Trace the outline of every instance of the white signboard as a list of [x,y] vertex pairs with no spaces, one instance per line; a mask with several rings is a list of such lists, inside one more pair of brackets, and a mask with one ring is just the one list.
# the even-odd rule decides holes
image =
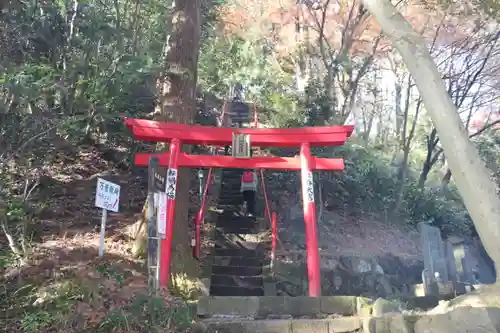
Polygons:
[[167,204],[167,196],[165,192],[160,192],[158,193],[157,216],[157,231],[160,236],[161,239],[165,239],[166,230],[166,226]]
[[119,208],[120,186],[118,185],[100,178],[97,178],[97,186],[95,202],[95,206],[109,211],[118,212]]
[[178,174],[177,169],[168,169],[167,173],[166,190],[166,194],[168,199],[175,199],[176,195],[177,175]]

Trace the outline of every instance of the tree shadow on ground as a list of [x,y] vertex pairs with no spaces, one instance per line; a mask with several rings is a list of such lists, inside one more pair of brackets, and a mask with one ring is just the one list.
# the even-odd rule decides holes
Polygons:
[[1,280],[4,285],[15,288],[28,283],[34,287],[39,287],[60,279],[72,278],[75,277],[88,278],[89,280],[102,278],[108,273],[103,273],[102,267],[106,267],[110,271],[114,271],[113,275],[120,275],[124,281],[130,278],[134,280],[146,279],[146,270],[143,262],[130,259],[115,253],[105,253],[103,258],[99,258],[97,249],[93,247],[83,247],[75,248],[69,244],[68,247],[55,247],[45,246],[36,248],[33,258],[29,264],[19,268],[14,266],[8,268],[4,270]]

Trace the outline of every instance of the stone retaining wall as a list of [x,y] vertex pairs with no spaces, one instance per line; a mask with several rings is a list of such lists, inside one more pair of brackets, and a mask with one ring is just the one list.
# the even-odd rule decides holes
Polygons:
[[[311,297],[304,296],[294,297],[265,296],[263,297],[202,297],[198,303],[198,316],[203,318],[218,317],[236,317],[257,319],[274,318],[325,318],[333,316],[363,316],[367,314],[371,314],[372,308],[378,306],[372,300],[367,298],[354,296],[333,296]],[[404,300],[412,308],[429,309],[435,307],[438,303],[438,297],[412,297]]]

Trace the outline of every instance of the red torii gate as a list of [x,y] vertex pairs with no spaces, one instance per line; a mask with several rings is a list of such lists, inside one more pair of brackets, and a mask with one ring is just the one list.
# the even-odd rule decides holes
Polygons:
[[[320,277],[320,264],[316,220],[316,214],[312,170],[344,170],[344,162],[342,158],[319,158],[311,155],[311,146],[342,146],[353,131],[353,126],[333,126],[275,129],[223,128],[195,125],[160,122],[140,119],[125,119],[125,124],[132,132],[136,139],[144,141],[161,142],[170,142],[169,153],[157,154],[149,154],[139,153],[135,155],[135,166],[148,166],[150,157],[158,157],[160,166],[166,167],[176,175],[177,167],[238,168],[289,170],[301,170],[301,175],[303,206],[305,223],[309,290],[309,296],[320,296],[321,292]],[[233,140],[233,134],[246,134],[251,136],[251,146],[264,147],[300,147],[300,156],[290,158],[278,157],[254,157],[242,159],[230,156],[194,155],[180,152],[181,144],[201,144],[217,146],[224,146],[231,145]],[[166,236],[161,242],[160,271],[160,286],[167,286],[168,282],[175,211],[175,195],[168,198],[167,207]]]

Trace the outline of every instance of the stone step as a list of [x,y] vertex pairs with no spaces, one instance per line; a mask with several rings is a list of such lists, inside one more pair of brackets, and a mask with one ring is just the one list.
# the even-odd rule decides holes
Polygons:
[[241,173],[246,170],[245,169],[233,168],[226,168],[222,169],[222,171],[224,174],[227,173],[232,174],[230,173],[235,173],[239,172]]
[[[260,258],[265,256],[267,252],[269,252],[270,247],[270,243],[260,243],[256,249],[250,249],[242,247],[233,247],[229,245],[228,246],[216,244],[214,247],[215,251],[214,255],[219,256],[226,256],[243,257]],[[218,250],[227,251],[225,255],[221,255],[223,253]]]
[[221,189],[224,189],[228,191],[235,190],[240,191],[241,187],[241,176],[238,176],[238,178],[234,177],[235,178],[226,178],[221,180]]
[[217,198],[217,203],[220,205],[235,205],[239,206],[243,205],[244,201],[244,199],[241,193],[231,193],[226,195],[226,194],[221,193],[218,199]]
[[225,211],[217,217],[217,222],[237,223],[254,222],[256,218],[255,216],[250,217],[238,211]]
[[256,224],[256,217],[242,216],[238,217],[219,217],[216,222],[216,227],[233,226],[237,226],[245,228],[250,228],[255,226]]
[[229,174],[222,175],[221,181],[221,185],[225,186],[229,185],[229,187],[232,187],[236,185],[236,184],[240,185],[241,179],[243,172],[237,174],[233,174],[227,175]]
[[340,318],[322,319],[284,319],[262,320],[246,320],[243,318],[238,318],[216,319],[204,320],[195,324],[192,328],[192,333],[257,333],[342,333],[359,332],[363,327],[363,319],[356,317],[338,317]]
[[244,296],[248,297],[251,296],[263,296],[264,292],[263,288],[249,288],[232,286],[222,285],[215,285],[211,284],[210,289],[210,295],[227,297],[228,296],[235,296],[239,297]]
[[258,251],[251,251],[243,249],[224,249],[226,248],[215,247],[214,250],[214,255],[217,256],[225,256],[246,257],[258,257]]
[[226,178],[221,180],[221,188],[220,186],[221,193],[228,193],[226,192],[233,193],[241,193],[241,179],[239,178]]
[[240,184],[241,178],[243,174],[243,170],[242,172],[229,174],[223,174],[221,178],[221,184],[224,185],[228,185],[232,186],[238,184]]
[[241,205],[243,202],[243,198],[237,197],[230,197],[232,198],[228,198],[220,199],[218,201],[218,205],[229,205],[234,206]]
[[261,249],[251,250],[243,248],[227,248],[222,246],[218,246],[217,243],[214,247],[214,255],[217,256],[225,256],[246,257],[258,257],[256,258],[263,256],[265,252],[265,249]]
[[240,173],[224,174],[222,175],[221,180],[221,184],[226,185],[231,185],[240,184],[241,178],[243,174],[243,172],[238,172]]
[[227,172],[223,172],[222,175],[222,181],[235,181],[239,182],[241,177],[243,173],[243,170],[240,171]]
[[263,288],[263,280],[262,276],[240,276],[230,275],[212,274],[211,279],[211,284],[218,285],[234,286],[238,287],[251,288]]
[[229,225],[225,225],[227,226],[222,226],[220,227],[216,226],[216,230],[219,232],[229,234],[234,234],[245,235],[256,234],[260,233],[260,232],[255,224],[255,226],[249,226]]
[[234,183],[229,184],[223,182],[220,189],[220,197],[227,196],[237,196],[242,197],[241,187],[241,183],[239,181]]
[[296,297],[278,296],[250,297],[218,297],[208,296],[199,299],[197,311],[199,316],[203,317],[224,316],[228,315],[237,316],[243,316],[255,318],[267,318],[270,316],[280,316],[287,315],[295,318],[307,316],[313,318],[328,315],[351,316],[357,314],[357,308],[363,306],[363,298],[354,296],[328,296],[316,297],[300,296]]
[[263,271],[262,267],[255,267],[233,266],[227,266],[213,265],[212,268],[212,274],[215,275],[224,275],[247,276],[258,276],[262,275],[262,271]]
[[[242,211],[241,213],[241,206],[227,205],[222,205],[218,204],[218,210],[222,211],[224,213],[232,213],[242,215],[244,215]],[[221,213],[217,214],[220,215],[220,214]]]
[[221,256],[214,256],[213,259],[213,265],[228,266],[241,266],[258,267],[263,266],[269,264],[269,260],[265,260],[260,258],[248,257],[243,257]]
[[254,242],[241,240],[237,239],[231,239],[230,237],[226,237],[222,234],[219,234],[219,237],[216,237],[215,243],[215,247],[218,248],[229,249],[255,251],[259,252],[269,247],[269,243]]
[[238,199],[242,201],[243,203],[243,198],[242,194],[239,190],[233,191],[229,191],[221,192],[218,199],[220,201],[218,202],[230,200],[234,200]]

